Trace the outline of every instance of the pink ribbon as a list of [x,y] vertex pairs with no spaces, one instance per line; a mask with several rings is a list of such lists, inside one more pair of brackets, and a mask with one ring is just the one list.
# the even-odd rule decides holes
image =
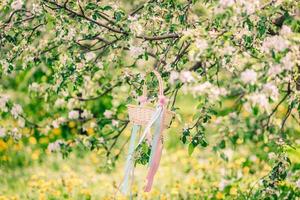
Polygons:
[[153,180],[156,173],[158,169],[161,158],[162,152],[162,148],[163,146],[161,140],[158,145],[152,162],[147,175],[146,180],[147,178],[147,183],[145,187],[144,191],[147,192],[151,191],[153,183]]
[[153,183],[154,177],[158,169],[160,162],[162,153],[163,145],[163,140],[162,135],[164,124],[164,106],[168,101],[168,99],[163,95],[159,95],[158,97],[158,101],[159,105],[163,107],[162,114],[162,115],[160,118],[160,127],[159,140],[155,150],[153,158],[151,164],[150,162],[150,167],[146,178],[147,182],[146,187],[145,185],[144,191],[147,192],[151,191]]

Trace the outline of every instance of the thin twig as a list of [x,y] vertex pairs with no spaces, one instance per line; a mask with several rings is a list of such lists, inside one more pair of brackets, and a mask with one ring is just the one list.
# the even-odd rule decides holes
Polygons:
[[121,85],[122,82],[120,81],[118,82],[109,88],[99,95],[92,97],[86,98],[78,97],[76,98],[80,101],[89,101],[96,100],[102,97],[113,90],[114,88],[120,85]]

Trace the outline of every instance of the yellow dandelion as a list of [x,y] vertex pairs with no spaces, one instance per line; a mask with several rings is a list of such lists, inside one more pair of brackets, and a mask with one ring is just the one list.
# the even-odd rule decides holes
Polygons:
[[238,143],[236,144],[241,144],[245,141],[242,140],[244,139],[238,138],[236,142]]
[[224,199],[224,194],[223,193],[219,191],[218,193],[217,191],[216,198],[219,199]]
[[29,137],[29,143],[33,145],[35,145],[37,142],[36,138],[34,137]]
[[0,152],[2,150],[6,150],[8,147],[7,143],[6,143],[2,140],[0,138]]
[[61,135],[62,132],[60,128],[54,128],[52,131],[53,134],[56,135]]
[[91,191],[89,189],[85,188],[84,188],[80,190],[80,194],[87,196],[91,196]]
[[[1,158],[2,161],[8,161],[9,159],[9,157],[7,155],[3,155]],[[1,149],[1,148],[0,147],[0,149]]]
[[68,124],[69,129],[70,128],[74,128],[76,125],[77,124],[73,121],[70,121]]
[[237,193],[238,191],[236,187],[231,187],[230,191],[230,195],[237,195]]
[[32,160],[38,160],[39,159],[40,151],[39,150],[35,150],[32,154],[31,156]]
[[269,150],[269,148],[268,147],[264,147],[263,151],[264,150],[266,152],[270,151]]
[[40,138],[39,141],[40,144],[48,144],[49,143],[49,139],[46,137],[42,137],[44,138]]
[[249,174],[250,168],[247,166],[243,168],[243,173],[245,174]]
[[93,135],[95,133],[93,128],[89,128],[85,131],[87,131],[88,135]]
[[39,196],[39,198],[37,199],[42,200],[46,200],[46,195],[44,193],[40,193]]

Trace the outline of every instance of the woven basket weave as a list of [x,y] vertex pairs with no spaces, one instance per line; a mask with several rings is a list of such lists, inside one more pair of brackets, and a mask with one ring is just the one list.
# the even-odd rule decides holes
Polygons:
[[[135,105],[129,104],[128,106],[127,104],[128,110],[129,118],[131,122],[135,124],[144,126],[147,125],[150,120],[156,109],[153,107],[151,107],[143,105]],[[166,109],[162,109],[164,110],[163,119],[163,123],[164,127],[168,127],[175,113]],[[163,95],[164,90],[163,89],[163,83],[162,79],[160,75],[157,71],[153,70],[152,72],[155,74],[158,80],[159,86],[159,95]],[[143,95],[145,97],[147,96],[147,92],[146,87],[144,84]]]
[[[143,126],[147,125],[156,109],[148,106],[144,106],[134,105],[131,104],[126,106],[128,107],[129,118],[132,123]],[[168,127],[172,119],[174,114],[172,111],[166,110],[165,109],[164,118],[164,124],[163,122],[164,127]]]

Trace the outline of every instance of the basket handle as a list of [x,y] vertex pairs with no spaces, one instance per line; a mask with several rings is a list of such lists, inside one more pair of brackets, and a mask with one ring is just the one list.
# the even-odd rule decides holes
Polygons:
[[[155,75],[158,81],[159,85],[159,96],[164,96],[164,90],[162,77],[160,75],[158,71],[154,70],[150,71],[153,72]],[[143,93],[142,96],[145,97],[147,96],[147,92],[146,81],[144,81],[143,89]],[[149,71],[146,75],[150,73]]]

